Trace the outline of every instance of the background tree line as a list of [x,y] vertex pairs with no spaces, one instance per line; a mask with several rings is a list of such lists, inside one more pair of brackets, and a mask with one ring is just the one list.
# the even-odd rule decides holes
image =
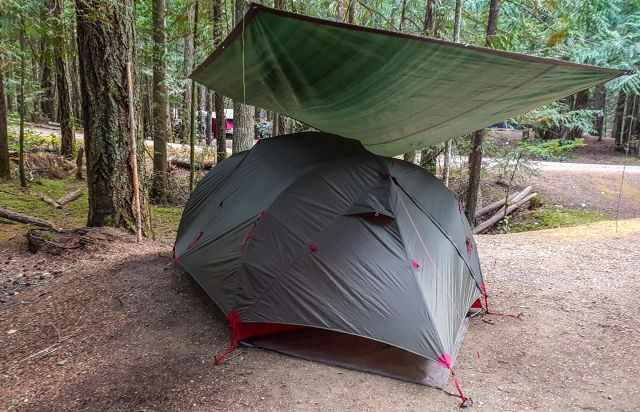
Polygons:
[[[191,144],[191,187],[194,181],[195,145],[211,146],[218,162],[226,157],[225,110],[233,109],[234,127],[230,150],[235,153],[252,147],[257,132],[275,136],[305,127],[282,113],[273,113],[234,101],[190,82],[187,75],[214,50],[242,17],[247,6],[246,0],[6,0],[0,18],[0,177],[10,177],[7,120],[56,123],[61,131],[60,153],[70,159],[82,145],[86,158],[90,207],[88,225],[135,226],[131,155],[139,157],[139,175],[151,183],[143,190],[140,207],[144,224],[147,201],[166,202],[168,190],[167,143]],[[266,5],[295,12],[350,23],[584,63],[627,69],[637,68],[640,31],[640,3],[630,0],[276,0]],[[627,75],[610,84],[582,92],[515,120],[534,128],[540,137],[576,138],[585,132],[615,137],[618,148],[629,150],[640,126],[637,119],[640,108],[638,75]],[[485,132],[481,130],[460,139],[468,141],[469,166],[466,200],[468,217],[474,217]],[[460,145],[447,144],[404,155],[406,160],[417,162],[435,174],[435,159],[443,153],[442,179],[447,183],[452,149]],[[152,168],[145,167],[146,149],[143,139],[153,140]],[[19,175],[25,186],[23,150],[19,150]],[[83,128],[84,143],[75,142],[73,130]],[[24,127],[19,127],[19,135],[24,139]]]

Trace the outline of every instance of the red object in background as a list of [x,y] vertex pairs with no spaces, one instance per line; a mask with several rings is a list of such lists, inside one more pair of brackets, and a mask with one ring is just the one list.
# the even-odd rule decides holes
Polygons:
[[[234,125],[233,123],[233,119],[231,119],[227,118],[226,120],[225,118],[225,134],[232,134]],[[212,131],[215,138],[218,138],[219,134],[217,123],[215,118],[212,117]]]

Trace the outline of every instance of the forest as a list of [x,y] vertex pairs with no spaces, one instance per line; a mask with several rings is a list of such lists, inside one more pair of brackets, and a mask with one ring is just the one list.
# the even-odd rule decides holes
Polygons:
[[[640,0],[180,0],[0,0],[0,410],[447,410],[457,405],[492,410],[625,410],[637,397],[634,378],[640,371],[634,343],[640,340],[638,320],[627,310],[637,303],[640,221]],[[393,153],[377,152],[348,130],[362,130],[372,112],[388,133],[448,111],[477,122],[472,130],[412,143]],[[381,63],[387,52],[370,56],[372,69],[353,76],[353,64],[371,52],[377,34],[406,47],[390,57],[421,48],[460,57],[460,67],[427,67],[429,53]],[[431,71],[441,80],[477,66],[477,75],[432,92],[453,107],[411,107],[404,86],[428,81]],[[516,107],[519,99],[537,101],[532,84],[539,84],[542,105],[490,123],[465,107],[478,101]],[[487,72],[491,61],[524,69],[543,68],[538,76],[497,79]],[[389,82],[388,95],[371,102],[371,113],[357,105],[380,79]],[[287,39],[289,19],[326,37]],[[362,81],[361,88],[322,84],[323,79],[343,76]],[[589,76],[607,78],[578,89],[563,85],[555,68],[566,68],[565,82],[586,83]],[[336,64],[303,74],[297,65],[305,59]],[[359,91],[332,105],[321,99],[341,88]],[[325,115],[339,127],[327,131],[311,120]],[[431,91],[415,86],[415,103]],[[333,30],[344,30],[345,36],[326,35]],[[273,336],[294,337],[286,344]],[[414,383],[444,389],[434,392]],[[353,149],[348,138],[364,144]],[[373,131],[372,141],[386,137]],[[404,285],[408,273],[416,282]]]

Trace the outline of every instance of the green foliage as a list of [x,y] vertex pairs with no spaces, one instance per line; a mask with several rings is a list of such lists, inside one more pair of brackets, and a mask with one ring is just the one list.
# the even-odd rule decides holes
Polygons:
[[517,120],[518,123],[536,128],[537,135],[543,135],[547,130],[562,128],[567,129],[578,128],[587,133],[593,133],[593,126],[595,117],[601,111],[595,110],[571,110],[567,104],[560,102],[554,102],[554,103],[544,106],[520,116]]
[[[32,151],[32,150],[51,151],[57,152],[60,147],[60,137],[54,134],[44,135],[30,129],[25,129],[24,134],[24,146],[25,152]],[[18,146],[19,142],[17,129],[9,129],[8,137],[9,143],[9,151],[18,151]]]
[[559,139],[553,139],[549,140],[523,140],[519,143],[519,147],[525,155],[531,158],[541,160],[562,160],[566,159],[568,155],[576,149],[585,146],[584,139],[569,139],[565,140]]

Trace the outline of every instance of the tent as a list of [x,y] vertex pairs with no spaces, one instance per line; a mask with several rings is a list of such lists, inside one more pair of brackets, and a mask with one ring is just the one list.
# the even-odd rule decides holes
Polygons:
[[236,101],[286,114],[321,131],[360,140],[367,149],[377,154],[394,156],[447,140],[514,117],[543,105],[622,75],[621,71],[449,42],[441,40],[345,24],[286,12],[252,4],[246,15],[215,52],[191,74],[194,80]]
[[366,150],[359,142],[315,131],[262,140],[249,151],[238,153],[214,167],[193,192],[185,208],[175,244],[175,262],[191,274],[227,316],[232,330],[231,350],[241,341],[291,354],[435,386],[445,386],[466,326],[465,319],[472,303],[480,296],[483,280],[470,228],[456,197],[434,177],[420,167],[401,160],[378,156]]

